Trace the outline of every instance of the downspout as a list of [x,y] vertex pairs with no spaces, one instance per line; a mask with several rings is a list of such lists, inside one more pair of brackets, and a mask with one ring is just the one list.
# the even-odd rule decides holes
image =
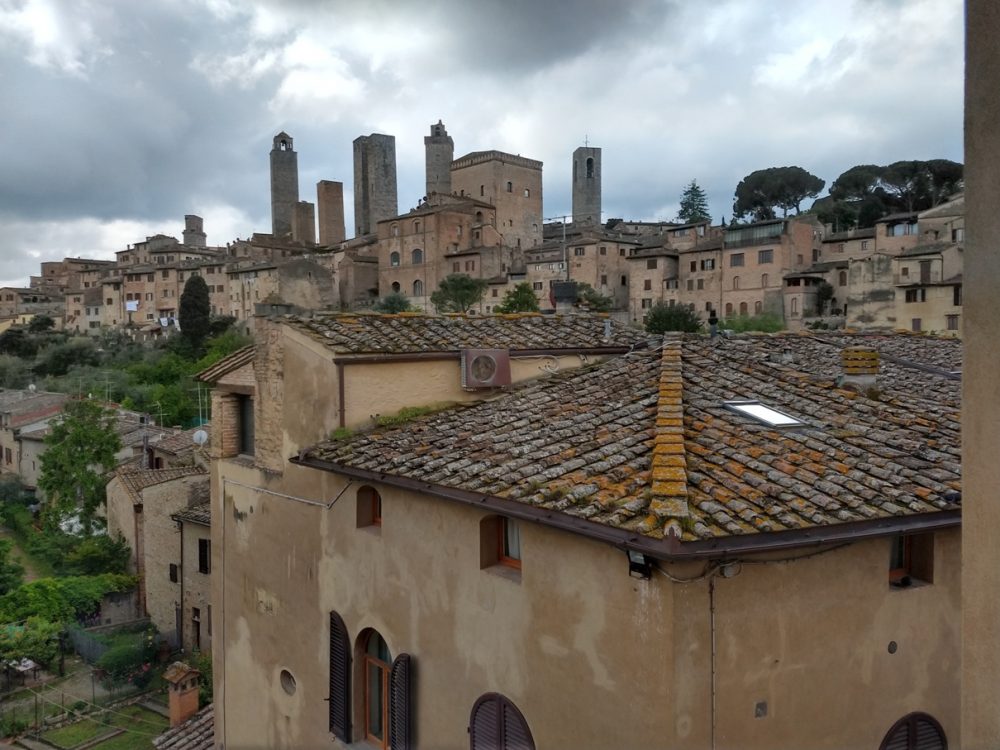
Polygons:
[[343,428],[346,427],[345,387],[344,376],[345,378],[345,370],[343,362],[339,361],[335,361],[338,384],[338,400],[339,422],[339,427]]
[[180,554],[179,577],[181,586],[180,591],[180,600],[179,605],[180,615],[178,618],[178,648],[183,650],[183,634],[185,618],[184,605],[184,581],[185,577],[184,552],[184,544],[183,521],[176,521],[180,535]]
[[710,674],[711,696],[710,714],[711,726],[711,749],[716,750],[716,700],[717,696],[716,685],[717,666],[716,657],[716,633],[715,610],[715,595],[714,574],[709,579],[709,612],[710,634]]

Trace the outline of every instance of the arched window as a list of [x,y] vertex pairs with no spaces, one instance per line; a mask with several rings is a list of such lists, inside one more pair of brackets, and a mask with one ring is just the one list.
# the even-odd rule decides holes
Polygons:
[[761,286],[762,288],[766,288],[768,286],[768,282],[769,278],[767,273],[761,275]]
[[595,170],[594,169],[595,165],[593,157],[588,157],[586,161],[586,174],[587,178],[594,178],[595,174],[594,175]]
[[513,191],[513,187],[512,182],[508,181],[506,184],[506,190],[509,194]]
[[525,188],[523,192],[523,196],[526,198],[530,198],[530,190],[531,189]]
[[740,288],[739,283],[739,276],[734,276],[732,281],[733,287],[731,287],[735,290],[738,290]]
[[475,218],[477,224],[482,224],[483,220],[483,215],[482,211],[476,211]]
[[886,735],[880,746],[880,750],[947,750],[947,741],[942,727],[932,716],[922,713],[911,713],[896,722]]
[[373,487],[365,485],[359,488],[356,494],[357,502],[357,511],[356,515],[358,528],[371,526],[380,527],[382,522],[382,500],[380,495]]
[[412,289],[412,295],[415,297],[420,297],[424,295],[424,286],[422,281],[418,279],[413,282]]
[[399,282],[393,282],[391,286],[393,293],[399,293],[401,289]]
[[391,657],[386,643],[377,631],[369,630],[363,637],[362,675],[360,692],[364,706],[361,739],[372,741],[382,748],[388,748],[388,714],[389,674],[391,666]]
[[754,309],[755,314],[759,315],[762,311],[762,304],[759,300],[755,302]]
[[847,271],[839,271],[839,286],[847,286]]
[[390,267],[398,267],[400,264],[400,256],[399,252],[394,251],[390,253]]
[[727,318],[732,316],[733,312],[733,304],[731,303],[726,303],[725,308],[725,314]]
[[748,304],[745,302],[741,302],[739,308],[740,315],[744,316],[748,314]]
[[514,704],[504,696],[494,693],[489,693],[480,697],[474,705],[471,713],[469,730],[471,750],[534,750],[535,746],[530,730],[524,717]]
[[791,301],[791,316],[798,316],[798,299],[793,297]]
[[411,263],[414,265],[418,265],[423,263],[423,254],[420,248],[412,250],[411,255]]

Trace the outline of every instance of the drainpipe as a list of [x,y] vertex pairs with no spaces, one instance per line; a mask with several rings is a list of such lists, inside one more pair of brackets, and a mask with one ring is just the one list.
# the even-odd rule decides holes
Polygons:
[[716,676],[717,672],[716,655],[716,634],[715,611],[715,588],[714,575],[709,578],[709,610],[710,632],[710,666],[711,700],[710,712],[711,724],[711,750],[716,750],[716,714],[717,710],[716,703],[717,694],[716,689]]
[[178,641],[178,648],[183,650],[183,634],[185,618],[184,605],[184,580],[185,576],[184,553],[184,546],[183,521],[176,521],[180,535],[180,563],[178,567],[178,573],[180,585],[180,598],[179,603],[180,615],[178,619],[178,631],[177,635]]

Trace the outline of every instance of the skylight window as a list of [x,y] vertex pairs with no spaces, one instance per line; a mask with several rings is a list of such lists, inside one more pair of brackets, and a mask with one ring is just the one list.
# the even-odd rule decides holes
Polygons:
[[740,401],[723,401],[724,407],[772,427],[792,427],[805,425],[802,421],[754,400],[744,400]]

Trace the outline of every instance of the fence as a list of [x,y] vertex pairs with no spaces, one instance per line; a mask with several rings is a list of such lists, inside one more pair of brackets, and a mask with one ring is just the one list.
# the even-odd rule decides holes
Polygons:
[[114,633],[118,631],[127,631],[144,629],[150,622],[148,617],[114,625],[106,625],[83,629],[72,625],[68,630],[69,637],[77,653],[89,664],[96,664],[101,657],[112,645],[100,636]]

